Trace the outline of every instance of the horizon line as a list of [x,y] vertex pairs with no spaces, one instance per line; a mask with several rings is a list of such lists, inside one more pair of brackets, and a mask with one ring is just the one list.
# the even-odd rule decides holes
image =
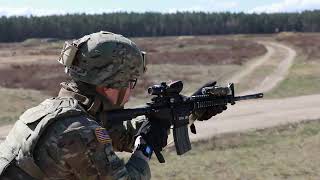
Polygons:
[[40,17],[55,16],[76,15],[100,15],[109,14],[126,13],[131,14],[129,13],[142,14],[152,13],[159,14],[167,14],[188,13],[198,13],[213,14],[217,14],[221,13],[221,14],[225,13],[238,14],[255,14],[259,15],[264,14],[293,14],[297,13],[299,14],[307,12],[311,12],[320,11],[320,9],[314,9],[312,10],[289,11],[269,12],[255,12],[235,11],[213,11],[193,10],[177,10],[173,12],[150,11],[136,11],[120,10],[101,12],[97,12],[99,13],[93,12],[68,12],[52,13],[44,14],[46,13],[40,14],[31,13],[21,14],[15,14],[9,15],[11,14],[4,14],[7,12],[0,11],[0,17],[8,17],[6,18],[15,17]]

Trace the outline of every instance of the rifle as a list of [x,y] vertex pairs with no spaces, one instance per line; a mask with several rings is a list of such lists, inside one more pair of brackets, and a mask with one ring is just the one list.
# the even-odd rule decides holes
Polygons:
[[[229,104],[234,105],[236,101],[261,98],[263,97],[263,93],[261,93],[243,96],[235,96],[234,85],[232,82],[226,87],[212,86],[214,87],[205,87],[201,90],[203,95],[197,95],[188,97],[180,95],[183,88],[183,84],[182,81],[176,81],[169,84],[163,82],[158,85],[154,85],[148,88],[148,93],[154,96],[149,103],[147,103],[144,107],[129,109],[124,109],[108,111],[101,116],[100,121],[103,124],[110,123],[117,123],[130,120],[139,116],[145,115],[149,121],[153,121],[152,117],[160,117],[156,120],[163,120],[162,125],[168,129],[173,125],[173,134],[176,151],[179,156],[191,150],[191,145],[188,132],[189,116],[193,111],[201,109],[211,108],[217,106],[225,105]],[[165,161],[160,151],[155,149],[154,151],[160,163],[164,163]],[[192,133],[196,133],[195,127],[193,123],[190,127]]]

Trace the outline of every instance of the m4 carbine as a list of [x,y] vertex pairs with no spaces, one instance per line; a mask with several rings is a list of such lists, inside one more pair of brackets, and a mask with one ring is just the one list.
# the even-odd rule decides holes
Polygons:
[[[225,105],[229,104],[234,105],[236,101],[261,98],[263,97],[263,93],[261,93],[243,96],[235,96],[234,88],[234,84],[230,84],[226,87],[213,86],[211,87],[206,87],[202,89],[202,95],[198,95],[187,97],[180,94],[183,88],[183,84],[182,81],[176,81],[169,84],[164,82],[159,85],[154,85],[148,88],[148,93],[154,96],[149,103],[147,103],[144,107],[129,109],[123,109],[104,112],[103,116],[98,116],[105,118],[100,118],[101,124],[112,123],[118,123],[123,121],[127,121],[139,116],[145,115],[148,121],[155,121],[153,120],[161,121],[160,125],[168,129],[173,127],[173,135],[177,154],[181,155],[192,149],[188,132],[189,117],[192,112],[200,109],[213,108],[217,106]],[[160,152],[162,150],[153,149],[160,163],[166,162]],[[193,123],[192,125],[191,132],[196,133]]]

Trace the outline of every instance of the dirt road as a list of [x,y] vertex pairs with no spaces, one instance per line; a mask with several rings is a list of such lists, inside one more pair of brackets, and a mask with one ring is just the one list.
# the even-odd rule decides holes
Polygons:
[[277,57],[273,55],[278,54],[284,54],[284,57],[280,62],[277,67],[272,73],[265,77],[263,81],[257,86],[248,91],[241,93],[244,94],[248,94],[256,92],[267,92],[274,88],[275,87],[283,80],[284,80],[287,75],[289,70],[293,63],[297,55],[296,51],[293,49],[287,46],[283,45],[279,43],[269,42],[259,42],[266,46],[268,50],[267,54],[271,55],[262,60],[268,59],[267,58],[269,57],[269,59],[265,61],[264,62],[264,63],[268,61],[276,61],[279,57],[282,58],[282,56]]
[[266,47],[267,51],[267,52],[264,56],[260,57],[257,58],[251,61],[252,62],[248,64],[246,68],[241,71],[236,73],[230,78],[229,78],[227,82],[240,83],[241,81],[242,80],[249,75],[256,69],[268,61],[273,60],[272,57],[274,55],[279,52],[278,51],[272,44],[265,42],[260,41],[262,42],[258,42]]
[[234,74],[227,82],[241,83],[241,81],[248,77],[252,73],[257,69],[267,63],[276,63],[277,67],[273,70],[271,74],[267,75],[256,87],[252,88],[248,91],[242,92],[239,94],[248,94],[256,92],[265,92],[269,91],[278,85],[287,75],[289,70],[295,59],[297,54],[295,50],[289,47],[282,44],[273,42],[265,41],[259,41],[258,43],[262,44],[267,48],[267,53],[263,56],[252,61],[246,67],[246,68],[241,71]]

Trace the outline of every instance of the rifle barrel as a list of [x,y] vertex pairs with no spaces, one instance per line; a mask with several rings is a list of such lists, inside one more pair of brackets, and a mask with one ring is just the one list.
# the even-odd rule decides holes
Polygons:
[[234,98],[235,101],[246,100],[252,99],[256,99],[263,98],[264,94],[263,93],[260,93],[256,94],[242,96],[238,96]]

